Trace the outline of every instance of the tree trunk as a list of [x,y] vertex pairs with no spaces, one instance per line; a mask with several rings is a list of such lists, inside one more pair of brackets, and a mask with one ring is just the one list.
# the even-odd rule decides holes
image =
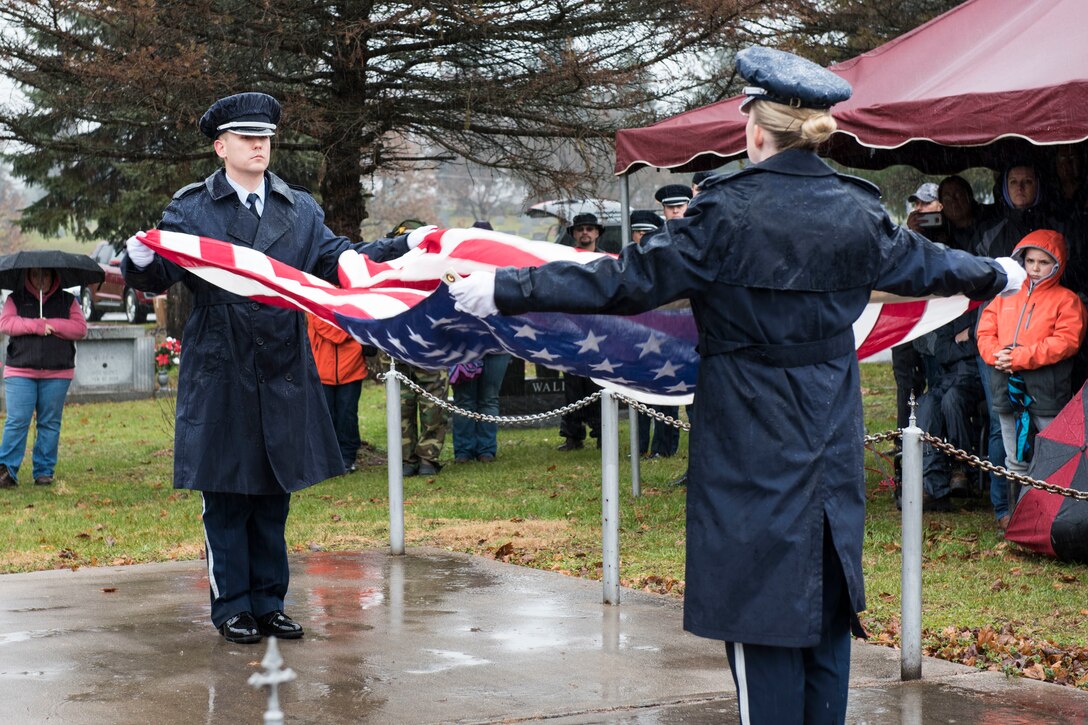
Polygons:
[[165,323],[160,322],[160,327],[164,327],[167,335],[182,340],[182,332],[193,307],[192,295],[188,287],[183,284],[175,284],[170,289],[167,296],[167,313]]
[[321,185],[322,207],[325,213],[325,223],[335,234],[345,236],[354,241],[359,240],[361,223],[367,217],[360,180],[360,166],[357,154],[347,152],[349,144],[341,145],[342,152],[334,152],[327,157]]

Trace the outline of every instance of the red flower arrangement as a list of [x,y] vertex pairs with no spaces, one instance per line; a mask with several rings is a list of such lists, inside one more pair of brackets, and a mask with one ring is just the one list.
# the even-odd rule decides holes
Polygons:
[[157,372],[167,372],[177,365],[180,361],[181,346],[180,341],[172,337],[167,337],[158,344],[155,350],[155,364]]

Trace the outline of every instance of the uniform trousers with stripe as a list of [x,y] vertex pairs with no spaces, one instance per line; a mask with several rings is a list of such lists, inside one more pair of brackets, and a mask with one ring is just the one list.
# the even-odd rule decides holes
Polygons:
[[289,580],[289,570],[285,537],[285,527],[290,505],[290,494],[261,495],[203,492],[203,519],[211,603],[211,619],[216,628],[237,614],[248,612],[258,617],[283,608]]
[[782,647],[726,642],[727,655],[737,689],[741,725],[809,725],[840,724],[845,722],[849,677],[851,637],[849,596],[841,565],[831,541],[831,535],[825,519],[823,555],[824,576],[823,580],[822,635],[820,642],[812,647]]

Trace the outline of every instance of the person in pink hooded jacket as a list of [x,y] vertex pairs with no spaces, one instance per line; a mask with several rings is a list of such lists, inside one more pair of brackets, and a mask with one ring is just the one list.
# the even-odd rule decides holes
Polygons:
[[1057,231],[1042,229],[1027,234],[1015,247],[1012,256],[1023,264],[1029,281],[1013,296],[995,298],[982,310],[977,331],[978,350],[985,362],[993,367],[990,381],[994,408],[999,416],[1006,453],[1006,468],[1023,473],[1028,468],[1023,456],[1028,419],[1037,432],[1043,430],[1071,398],[1073,357],[1084,340],[1088,313],[1077,294],[1059,283],[1067,261],[1067,245],[1064,236]]
[[74,376],[76,340],[86,337],[87,325],[77,300],[71,294],[60,289],[59,276],[49,269],[29,269],[23,287],[14,291],[6,300],[0,313],[0,332],[9,337],[3,374],[7,415],[0,444],[0,488],[14,488],[17,484],[19,471],[25,452],[31,418],[36,415],[36,438],[33,450],[33,478],[36,485],[52,485],[57,460],[62,413],[67,392]]

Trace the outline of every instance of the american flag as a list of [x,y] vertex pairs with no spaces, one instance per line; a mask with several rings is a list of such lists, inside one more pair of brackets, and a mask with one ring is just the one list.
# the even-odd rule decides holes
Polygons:
[[[585,315],[538,313],[481,319],[456,311],[442,278],[451,271],[461,275],[508,266],[536,266],[559,259],[585,263],[607,255],[582,251],[551,243],[530,241],[497,231],[474,229],[433,230],[418,248],[397,259],[380,264],[349,250],[339,258],[340,288],[252,249],[202,237],[152,229],[140,238],[162,256],[224,290],[261,302],[310,312],[344,329],[360,342],[378,347],[394,358],[424,368],[443,368],[477,359],[488,353],[505,351],[537,365],[581,375],[650,404],[674,404],[690,402],[698,368],[697,335],[690,307],[669,307],[633,316]],[[919,299],[875,297],[853,327],[861,359],[936,329],[962,314],[975,304],[963,297]]]

